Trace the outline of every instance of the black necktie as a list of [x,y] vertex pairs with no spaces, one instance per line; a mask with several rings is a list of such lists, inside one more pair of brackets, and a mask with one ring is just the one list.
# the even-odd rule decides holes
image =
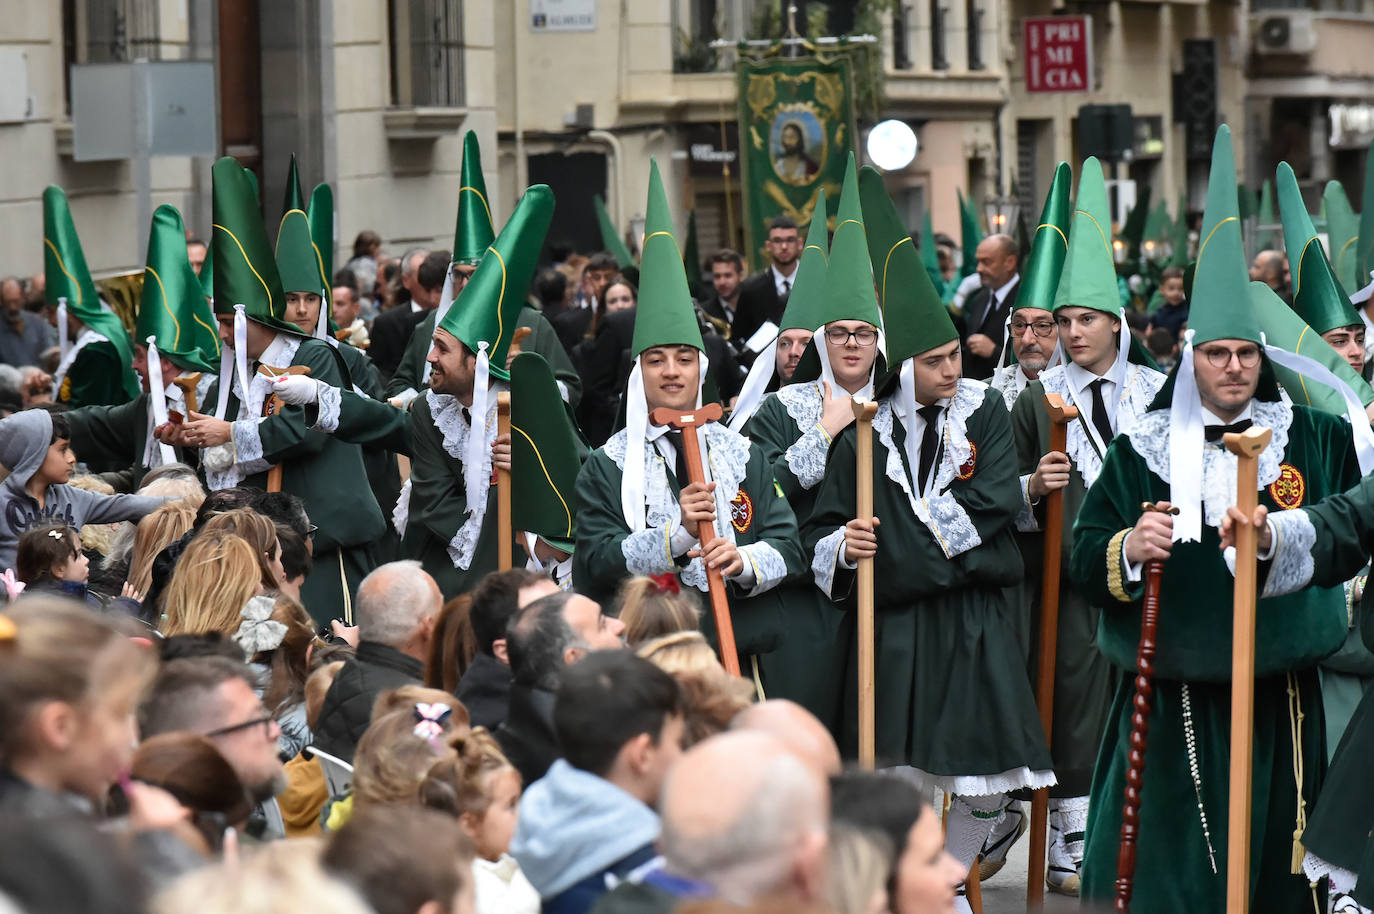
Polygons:
[[778,297],[781,304],[785,305],[790,295],[791,280],[787,278],[782,279],[783,287],[781,292]]
[[1113,439],[1113,434],[1109,417],[1102,393],[1102,388],[1108,381],[1104,378],[1100,378],[1090,383],[1092,391],[1092,422],[1100,437],[1104,447]]
[[917,489],[924,490],[937,454],[940,440],[938,422],[942,408],[937,403],[917,409],[925,422],[920,452],[919,476],[917,480]]
[[1253,424],[1251,419],[1243,419],[1228,425],[1205,425],[1205,434],[1207,443],[1221,443],[1224,434],[1231,433],[1240,433],[1249,429]]
[[674,448],[676,456],[674,472],[680,488],[685,488],[689,483],[687,465],[682,430],[670,429],[665,435]]

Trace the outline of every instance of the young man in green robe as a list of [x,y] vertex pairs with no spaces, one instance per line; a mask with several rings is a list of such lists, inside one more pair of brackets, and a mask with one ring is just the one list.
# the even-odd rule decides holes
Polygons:
[[[1115,439],[1078,512],[1069,575],[1087,601],[1102,607],[1098,641],[1108,660],[1122,671],[1094,776],[1082,877],[1083,898],[1108,905],[1114,896],[1128,758],[1145,563],[1164,562],[1132,907],[1136,913],[1224,910],[1226,891],[1232,604],[1233,583],[1214,528],[1235,502],[1237,458],[1220,443],[1222,434],[1255,425],[1271,429],[1274,438],[1258,459],[1258,503],[1283,514],[1349,487],[1359,476],[1351,432],[1342,419],[1285,401],[1280,395],[1249,297],[1229,128],[1217,131],[1188,329],[1179,363],[1147,413]],[[1317,662],[1340,646],[1348,623],[1341,588],[1312,588],[1286,596],[1262,596],[1257,605],[1250,880],[1251,912],[1290,912],[1305,909],[1311,898],[1307,880],[1294,874],[1295,836],[1321,785],[1326,766]],[[1277,591],[1300,575],[1301,561],[1284,563],[1277,555],[1268,568],[1266,587]],[[1178,516],[1141,510],[1142,502],[1172,504]]]
[[[762,449],[718,422],[680,433],[697,435],[708,482],[686,483],[683,438],[670,428],[649,424],[649,412],[661,406],[683,411],[699,408],[706,371],[702,340],[657,166],[651,163],[640,302],[636,314],[632,350],[635,360],[627,390],[627,425],[588,457],[577,480],[579,511],[573,578],[578,591],[603,602],[613,597],[620,584],[631,575],[676,574],[687,587],[707,592],[707,564],[719,571],[726,583],[741,670],[758,672],[750,657],[773,650],[782,634],[784,608],[775,587],[804,568],[795,519]],[[713,521],[716,536],[702,543],[696,534],[701,520]],[[710,613],[703,616],[703,629],[711,630]]]
[[[874,365],[882,349],[880,308],[874,290],[865,235],[886,252],[892,241],[879,239],[863,198],[851,155],[837,215],[833,269],[827,266],[825,196],[820,195],[780,325],[779,343],[794,331],[807,334],[808,345],[789,382],[764,399],[742,430],[771,462],[774,475],[798,519],[810,516],[817,487],[825,473],[830,443],[853,419],[851,395],[873,396]],[[794,700],[817,716],[839,740],[843,737],[844,678],[853,635],[853,620],[817,589],[808,569],[779,586],[784,599],[786,636],[776,650],[760,659],[766,695]],[[745,391],[777,362],[765,356],[755,360]],[[743,393],[731,419],[731,428],[738,428]],[[845,751],[852,757],[857,749],[851,745]]]
[[[1031,629],[1039,638],[1039,584],[1044,547],[1040,534],[1045,497],[1056,490],[1064,492],[1064,534],[1059,554],[1048,558],[1067,567],[1073,544],[1072,526],[1085,495],[1099,475],[1108,444],[1144,413],[1166,378],[1138,355],[1120,307],[1112,248],[1098,227],[1110,223],[1105,183],[1099,162],[1091,157],[1084,161],[1063,264],[1052,276],[1039,272],[1046,264],[1030,261],[1018,303],[1028,294],[1049,301],[1058,326],[1060,363],[1040,373],[1018,398],[1012,411],[1014,436],[1031,523],[1022,517],[1023,553],[1038,563],[1028,576]],[[1069,895],[1078,894],[1093,768],[1107,723],[1115,671],[1096,646],[1098,611],[1077,589],[1071,576],[1064,575],[1060,584],[1051,744],[1058,783],[1051,791],[1047,881],[1050,890]],[[1058,394],[1066,405],[1078,407],[1079,417],[1066,428],[1066,453],[1050,450],[1051,425],[1045,406],[1046,393]],[[1058,232],[1041,232],[1039,238],[1061,239]],[[1032,674],[1039,668],[1032,656]]]
[[[397,406],[406,406],[425,388],[430,372],[427,360],[435,327],[442,323],[446,313],[454,305],[488,250],[496,234],[482,171],[479,144],[475,133],[469,130],[465,136],[452,263],[438,307],[429,313],[413,331],[396,371],[386,386],[385,394]],[[520,351],[540,353],[553,368],[564,400],[576,408],[581,396],[581,379],[552,327],[541,313],[526,304],[522,295],[516,321],[516,328],[528,328],[531,332],[520,345]]]
[[[128,473],[127,488],[136,490],[149,469],[177,461],[195,463],[199,456],[194,451],[181,452],[157,440],[153,431],[175,415],[183,419],[194,409],[198,411],[214,379],[219,356],[216,321],[188,258],[183,221],[175,207],[163,204],[153,214],[142,295],[135,328],[134,367],[143,385],[140,394],[129,402],[114,406],[86,406],[67,412],[73,450],[93,471]],[[196,376],[193,404],[187,401],[186,390],[175,381]]]
[[[978,380],[962,379],[958,333],[924,269],[913,259],[900,274],[890,269],[879,273],[888,368],[876,386],[881,398],[873,426],[874,517],[856,518],[856,432],[852,426],[836,437],[803,534],[816,582],[823,593],[853,612],[857,562],[872,558],[878,587],[875,597],[876,754],[880,764],[911,766],[923,783],[954,795],[948,822],[947,849],[964,867],[970,866],[993,832],[1006,824],[1006,792],[1052,786],[1054,778],[1027,671],[1020,589],[1023,569],[1012,526],[1022,503],[1010,422],[1001,395]],[[857,725],[857,661],[852,654],[846,676],[846,742],[853,746]],[[832,273],[839,260],[832,249]]]
[[119,405],[135,398],[139,391],[139,381],[133,370],[133,351],[127,332],[119,317],[100,300],[85,260],[64,191],[51,185],[43,193],[45,294],[48,304],[55,306],[62,358],[54,376],[53,401],[73,408],[90,405]]
[[232,352],[224,359],[233,371],[223,371],[211,392],[215,414],[192,413],[183,425],[165,430],[167,443],[205,448],[200,462],[211,490],[241,485],[267,489],[275,466],[281,468],[281,489],[300,497],[316,530],[313,542],[314,568],[302,587],[302,600],[316,622],[351,616],[351,599],[359,582],[375,567],[374,544],[386,529],[382,515],[367,486],[360,448],[310,429],[301,408],[289,405],[266,417],[273,376],[258,370],[262,365],[282,371],[294,366],[308,368],[311,377],[337,387],[346,383],[333,349],[285,320],[286,303],[276,265],[248,178],[235,160],[226,156],[213,165],[215,304],[223,345]]

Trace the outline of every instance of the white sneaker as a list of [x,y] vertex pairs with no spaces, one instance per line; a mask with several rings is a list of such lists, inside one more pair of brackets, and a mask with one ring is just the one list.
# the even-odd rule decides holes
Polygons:
[[1009,850],[1028,828],[1028,819],[1020,802],[1012,801],[1004,810],[1004,815],[994,828],[985,842],[980,854],[979,871],[980,881],[986,881],[1001,870],[1005,865]]
[[1057,810],[1049,813],[1049,842],[1047,851],[1046,884],[1051,891],[1060,894],[1077,897],[1080,891],[1080,875],[1083,846],[1083,832],[1065,832],[1063,818]]

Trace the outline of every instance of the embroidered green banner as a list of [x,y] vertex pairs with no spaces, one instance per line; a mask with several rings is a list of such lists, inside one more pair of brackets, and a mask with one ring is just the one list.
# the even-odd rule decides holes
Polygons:
[[849,59],[843,55],[829,61],[812,57],[741,60],[738,69],[739,120],[741,140],[746,252],[756,268],[769,262],[764,251],[769,222],[778,215],[790,216],[801,228],[808,225],[822,189],[826,190],[831,218],[837,208],[847,157],[855,142],[853,83]]

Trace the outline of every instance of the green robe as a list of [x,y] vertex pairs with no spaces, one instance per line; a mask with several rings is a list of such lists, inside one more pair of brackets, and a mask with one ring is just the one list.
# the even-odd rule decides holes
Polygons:
[[[322,624],[345,615],[344,609],[362,578],[377,565],[373,545],[385,532],[385,522],[368,486],[359,447],[310,428],[303,406],[285,406],[274,416],[258,421],[259,409],[233,423],[233,442],[236,463],[227,471],[206,470],[207,482],[213,490],[236,484],[266,489],[268,468],[279,464],[283,466],[282,489],[301,498],[312,523],[319,528],[314,540],[314,567],[302,590],[302,599],[314,619]],[[345,383],[330,345],[322,341],[279,334],[262,359],[275,367],[308,366],[312,378],[337,387]],[[238,395],[231,391],[226,417],[238,417],[240,406]],[[255,393],[269,392],[270,384],[263,378],[250,384]],[[206,394],[206,405],[217,402],[218,380]],[[209,455],[202,455],[203,469]]]
[[[794,514],[773,476],[773,466],[759,447],[722,425],[713,422],[705,428],[707,444],[702,460],[708,461],[716,488],[717,529],[725,536],[732,536],[747,566],[754,571],[754,584],[746,589],[733,580],[726,582],[733,628],[742,671],[750,671],[749,657],[774,650],[783,636],[784,603],[776,585],[805,568]],[[645,446],[645,528],[632,532],[622,512],[621,490],[626,456],[626,432],[622,429],[587,458],[577,480],[578,512],[573,571],[574,589],[604,604],[614,597],[620,584],[632,575],[677,574],[685,588],[706,592],[707,580],[700,559],[675,554],[670,541],[680,525],[679,482],[652,443]],[[702,630],[714,639],[714,623],[708,608],[702,615]]]
[[[137,490],[150,469],[145,460],[148,443],[150,394],[144,391],[131,401],[113,406],[87,406],[68,411],[65,415],[71,429],[71,445],[79,460],[93,473],[118,473],[128,480],[128,491]],[[178,461],[195,466],[199,455],[195,450],[173,449]],[[185,413],[185,403],[179,400],[169,407]],[[197,386],[205,390],[209,383],[203,382]]]
[[[1116,678],[1115,668],[1097,648],[1098,609],[1083,596],[1068,572],[1073,543],[1073,525],[1089,487],[1088,479],[1096,480],[1102,461],[1084,427],[1075,421],[1066,430],[1066,448],[1072,464],[1069,483],[1063,490],[1063,528],[1060,557],[1060,581],[1051,745],[1058,782],[1051,792],[1052,797],[1085,797],[1090,791],[1093,769],[1106,727]],[[1049,452],[1051,426],[1043,405],[1047,385],[1072,405],[1064,368],[1052,368],[1028,385],[1011,410],[1022,484],[1034,472],[1042,456]],[[1034,524],[1025,524],[1026,514],[1018,519],[1022,552],[1028,564],[1026,603],[1032,609],[1028,620],[1032,678],[1038,677],[1041,578],[1044,565],[1043,523],[1046,502],[1042,499],[1032,510]],[[1164,380],[1163,374],[1131,363],[1116,406],[1116,425],[1120,429],[1146,410]]]
[[[395,505],[402,486],[399,467],[395,454],[383,447],[363,446],[363,461],[370,488],[383,514],[388,514]],[[345,342],[338,345],[335,350],[341,356],[353,384],[363,393],[376,400],[384,400],[384,390],[377,369],[363,351]],[[378,543],[378,561],[386,562],[396,557],[400,543],[389,523],[385,534]]]
[[[784,608],[785,636],[776,650],[764,655],[760,661],[764,690],[767,697],[792,699],[817,716],[840,739],[845,672],[853,635],[854,619],[819,591],[808,568],[778,585]],[[830,439],[820,424],[822,397],[819,381],[786,386],[763,400],[743,430],[771,463],[774,477],[799,521],[804,521],[813,511],[816,489],[825,472]]]
[[56,393],[55,400],[72,408],[95,405],[118,405],[131,400],[124,383],[125,375],[131,369],[124,365],[114,344],[106,340],[99,340],[83,346],[69,367]]
[[[529,327],[532,332],[521,344],[520,351],[535,352],[543,356],[553,370],[555,377],[566,389],[566,401],[575,408],[581,397],[582,386],[581,379],[553,328],[542,313],[527,305],[521,307],[516,328]],[[432,310],[413,331],[395,372],[384,390],[387,397],[394,397],[408,389],[422,391],[425,365],[436,323],[436,311]]]
[[[1052,784],[1051,762],[1026,669],[1020,591],[1023,568],[1012,525],[1022,503],[1011,424],[1000,394],[977,381],[963,380],[948,409],[932,495],[913,499],[904,425],[894,417],[891,400],[883,400],[874,421],[873,463],[874,513],[881,521],[877,532],[875,634],[876,747],[879,764],[910,764],[927,782],[961,794],[988,794]],[[842,567],[843,526],[856,515],[856,429],[852,426],[835,439],[813,512],[802,528],[819,589],[851,611],[856,607],[855,572]],[[846,681],[845,734],[842,750],[852,755],[857,743],[857,658],[852,651]],[[930,515],[929,524],[917,514],[917,506]]]
[[[1174,544],[1161,581],[1159,625],[1135,883],[1134,913],[1224,910],[1233,578],[1221,556],[1215,523],[1225,511],[1225,489],[1218,487],[1218,502],[1207,509],[1200,542]],[[1254,766],[1250,890],[1253,912],[1293,912],[1310,904],[1306,880],[1289,874],[1299,790],[1310,809],[1325,772],[1324,731],[1316,663],[1338,647],[1346,632],[1346,614],[1339,586],[1313,587],[1284,596],[1262,596],[1257,606]],[[1082,898],[1104,904],[1113,898],[1129,742],[1143,583],[1127,581],[1121,543],[1140,516],[1142,502],[1168,500],[1169,410],[1148,413],[1110,446],[1099,478],[1088,491],[1075,525],[1070,573],[1085,597],[1102,608],[1098,642],[1110,661],[1123,670],[1094,776],[1082,874]],[[1351,434],[1344,421],[1306,407],[1254,401],[1254,423],[1274,429],[1276,442],[1288,442],[1281,453],[1274,447],[1260,456],[1260,502],[1273,512],[1310,503],[1349,486],[1359,476]],[[1235,458],[1214,444],[1200,456],[1212,482],[1235,478]],[[1262,568],[1262,582],[1270,589],[1294,578],[1298,565],[1278,554]],[[1195,786],[1189,767],[1182,707],[1185,693],[1190,701],[1201,786]],[[1211,870],[1199,809],[1199,793],[1216,859],[1216,874]],[[1304,775],[1299,785],[1294,771],[1296,728]]]

